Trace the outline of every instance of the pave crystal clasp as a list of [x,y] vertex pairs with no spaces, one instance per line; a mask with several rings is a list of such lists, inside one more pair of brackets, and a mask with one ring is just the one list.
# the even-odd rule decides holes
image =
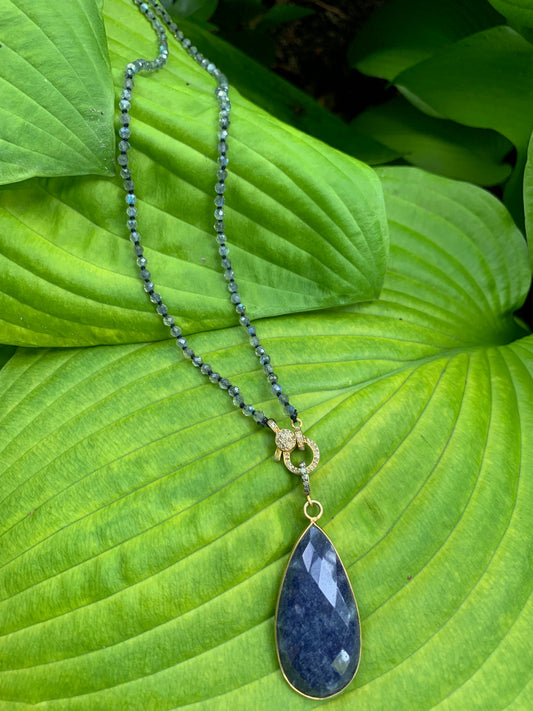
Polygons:
[[[308,474],[315,470],[319,462],[320,454],[317,444],[311,439],[304,436],[301,429],[302,421],[298,418],[297,423],[292,423],[294,431],[287,429],[280,429],[275,420],[269,419],[267,424],[275,433],[275,438],[276,448],[274,456],[277,462],[282,459],[287,469],[291,472],[302,477],[302,469]],[[312,461],[307,465],[303,459],[298,465],[294,465],[291,459],[292,452],[296,449],[304,451],[307,445],[312,451]]]

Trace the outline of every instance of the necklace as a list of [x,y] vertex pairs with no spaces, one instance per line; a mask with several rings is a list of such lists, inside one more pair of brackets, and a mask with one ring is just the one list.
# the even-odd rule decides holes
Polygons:
[[[229,395],[234,405],[261,427],[268,427],[275,436],[275,460],[282,461],[290,472],[301,477],[305,496],[304,513],[309,523],[294,547],[283,576],[276,608],[276,647],[281,670],[286,680],[295,691],[309,698],[324,699],[340,693],[353,679],[358,669],[361,649],[360,621],[354,595],[345,569],[331,541],[317,523],[323,513],[321,502],[311,498],[309,476],[318,466],[320,455],[317,443],[303,435],[299,414],[283,391],[269,357],[248,317],[236,283],[225,232],[225,196],[228,160],[227,156],[230,119],[229,83],[223,73],[197,50],[179,29],[165,10],[156,0],[132,0],[155,30],[158,42],[158,56],[153,60],[139,59],[127,64],[119,104],[120,118],[118,162],[126,193],[127,222],[145,291],[185,357],[205,376]],[[244,401],[239,389],[195,353],[155,289],[138,230],[135,188],[129,163],[131,128],[130,111],[136,74],[143,72],[152,72],[164,67],[169,55],[166,32],[163,24],[195,61],[217,81],[215,94],[219,107],[218,153],[214,205],[216,241],[231,301],[275,396],[291,422],[292,429],[281,429],[274,420]],[[294,464],[291,457],[296,450],[302,452],[300,463]],[[303,455],[308,448],[311,460],[307,463]]]

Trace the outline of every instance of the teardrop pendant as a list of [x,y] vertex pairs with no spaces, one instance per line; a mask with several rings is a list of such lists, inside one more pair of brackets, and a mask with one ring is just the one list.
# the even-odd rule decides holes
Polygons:
[[361,650],[361,639],[359,615],[353,591],[345,569],[330,539],[320,527],[312,520],[294,547],[281,584],[276,613],[276,646],[281,669],[289,685],[302,695],[315,699],[324,699],[336,695],[350,683],[358,669]]

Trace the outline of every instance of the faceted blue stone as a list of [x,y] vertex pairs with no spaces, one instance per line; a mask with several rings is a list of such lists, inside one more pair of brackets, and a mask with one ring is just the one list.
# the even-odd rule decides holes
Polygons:
[[276,617],[276,641],[280,665],[289,684],[300,693],[312,698],[323,699],[338,693],[350,683],[358,668],[361,648],[360,621],[354,595],[344,567],[330,539],[315,523],[311,523],[296,544],[286,569],[279,596]]

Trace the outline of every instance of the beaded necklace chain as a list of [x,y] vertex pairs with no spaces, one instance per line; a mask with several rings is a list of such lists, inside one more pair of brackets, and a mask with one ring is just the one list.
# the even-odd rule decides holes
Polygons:
[[[320,456],[317,443],[302,434],[302,424],[297,411],[283,391],[268,354],[258,338],[256,329],[248,317],[236,283],[225,232],[225,199],[228,159],[227,155],[230,119],[229,85],[226,76],[185,37],[164,7],[155,0],[132,0],[155,30],[158,42],[158,55],[154,60],[138,59],[126,65],[123,86],[119,101],[120,117],[118,161],[126,195],[128,226],[145,290],[182,353],[205,377],[228,393],[236,407],[262,427],[267,426],[275,433],[275,460],[282,460],[288,470],[301,477],[305,495],[304,513],[310,522],[293,549],[281,585],[276,612],[276,646],[281,669],[286,680],[294,690],[307,697],[317,699],[329,698],[343,690],[355,676],[359,664],[361,644],[359,615],[349,580],[343,565],[330,539],[316,523],[323,513],[322,505],[310,496],[309,474],[316,469]],[[154,72],[165,66],[169,56],[165,26],[187,52],[217,83],[215,94],[218,104],[218,150],[215,192],[214,228],[223,271],[232,303],[275,396],[291,421],[292,429],[281,429],[274,420],[244,401],[239,388],[217,372],[193,350],[155,288],[138,231],[138,207],[129,159],[131,128],[130,112],[136,74],[143,72]],[[290,456],[296,450],[303,451],[310,448],[312,459],[308,464],[303,458],[296,466]]]
[[174,317],[168,314],[168,309],[154,285],[137,229],[137,201],[128,158],[131,118],[129,113],[135,76],[139,71],[153,72],[165,65],[169,55],[165,29],[157,17],[158,14],[191,57],[218,82],[215,94],[219,107],[218,153],[214,205],[215,229],[221,263],[232,303],[239,317],[239,322],[246,330],[251,345],[271,386],[271,391],[294,424],[298,422],[298,414],[283,391],[273,367],[269,356],[257,337],[256,329],[245,314],[247,308],[242,302],[231,261],[225,231],[224,212],[228,159],[227,155],[230,119],[229,85],[227,79],[213,63],[203,56],[172,20],[164,8],[155,2],[150,4],[135,0],[135,4],[151,23],[159,39],[159,55],[154,61],[139,59],[126,65],[124,87],[119,104],[121,127],[119,131],[120,141],[118,158],[126,192],[127,212],[129,218],[127,224],[137,257],[137,261],[146,291],[182,352],[212,383],[216,384],[231,397],[235,406],[241,409],[244,415],[251,416],[260,427],[267,425],[268,419],[263,412],[246,403],[240,393],[240,389],[206,363],[191,348],[180,327],[176,325]]

